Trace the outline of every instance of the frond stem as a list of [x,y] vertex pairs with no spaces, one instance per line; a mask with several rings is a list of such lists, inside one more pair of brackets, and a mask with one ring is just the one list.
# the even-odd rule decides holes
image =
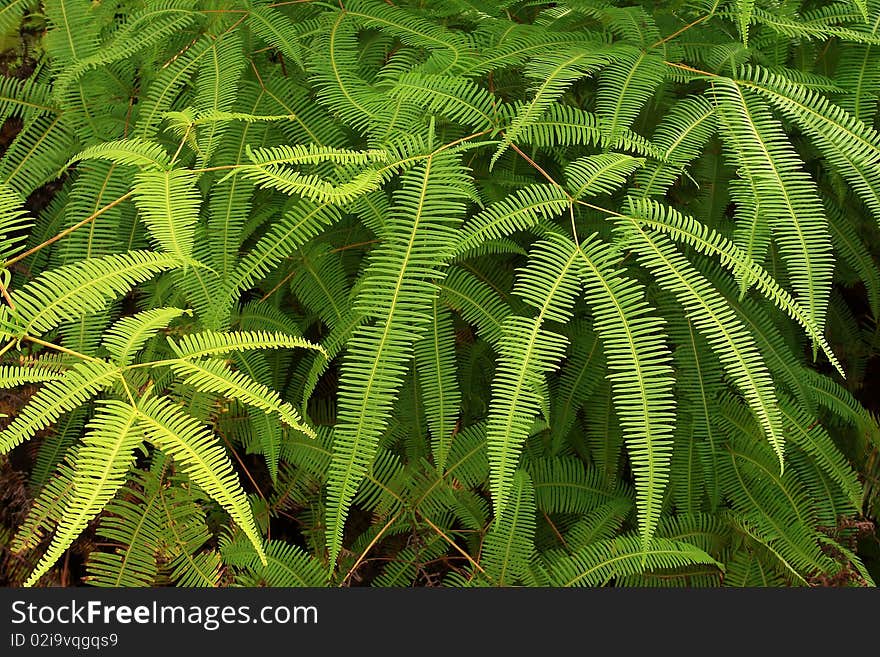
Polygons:
[[24,259],[70,234],[91,222],[109,210],[123,202],[134,194],[133,189],[76,224],[62,231],[53,237],[13,258],[2,264],[4,268],[9,266]]

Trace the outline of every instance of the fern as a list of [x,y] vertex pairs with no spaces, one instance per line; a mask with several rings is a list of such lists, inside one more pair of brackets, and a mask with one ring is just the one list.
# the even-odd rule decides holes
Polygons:
[[876,65],[880,8],[876,0],[827,3],[709,2],[692,5],[580,0],[561,2],[318,2],[5,0],[0,8],[0,29],[25,39],[20,69],[0,82],[4,145],[0,158],[0,451],[17,472],[8,511],[0,517],[0,545],[11,585],[82,583],[98,586],[707,586],[872,585],[877,563],[866,528],[878,515],[876,450],[880,440],[872,387],[878,359],[880,175]]

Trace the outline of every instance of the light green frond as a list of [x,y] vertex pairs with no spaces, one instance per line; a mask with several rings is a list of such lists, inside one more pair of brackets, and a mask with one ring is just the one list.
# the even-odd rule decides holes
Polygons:
[[615,61],[601,71],[596,98],[597,115],[604,120],[603,129],[607,143],[614,143],[624,129],[630,128],[645,103],[653,96],[658,85],[663,82],[667,69],[661,57],[651,52],[624,51]]
[[539,120],[552,103],[557,99],[576,81],[594,72],[616,56],[606,49],[599,48],[591,52],[584,49],[570,50],[544,55],[531,61],[526,71],[526,76],[532,80],[531,91],[532,97],[529,102],[518,108],[516,115],[505,130],[502,142],[492,157],[491,165],[495,164],[511,143],[517,143],[523,130],[534,121]]
[[295,349],[299,348],[315,350],[323,353],[323,348],[299,336],[288,335],[279,332],[255,331],[222,332],[208,331],[202,331],[182,336],[177,341],[169,337],[169,343],[172,349],[179,358],[191,359],[257,349]]
[[190,311],[178,308],[156,308],[122,318],[113,324],[104,335],[102,345],[110,354],[114,358],[117,365],[124,366],[132,363],[137,353],[146,343],[150,339],[160,331],[168,326],[171,321],[183,315],[192,315]]
[[463,254],[489,240],[501,238],[522,230],[526,230],[535,226],[543,219],[548,219],[558,216],[569,206],[569,199],[564,190],[555,185],[533,185],[516,191],[503,200],[492,204],[484,210],[468,220],[462,231],[462,235],[456,246],[456,255]]
[[176,460],[192,481],[220,504],[251,541],[261,561],[265,562],[266,558],[261,539],[249,504],[228,456],[213,433],[171,401],[161,397],[152,397],[138,406],[139,426],[149,441]]
[[222,360],[208,359],[183,360],[174,362],[170,366],[177,376],[181,377],[184,383],[204,392],[221,394],[265,411],[276,413],[288,425],[314,438],[314,431],[303,423],[298,413],[291,405],[284,402],[276,392],[240,372],[232,371]]
[[105,160],[122,165],[132,165],[140,167],[165,170],[169,168],[170,158],[165,149],[157,143],[136,138],[130,138],[97,144],[84,149],[68,161],[67,167],[78,162],[96,159]]
[[0,365],[0,388],[13,388],[27,384],[51,381],[59,379],[62,375],[51,370],[31,367],[8,365]]
[[565,170],[567,184],[573,198],[578,199],[588,196],[613,193],[625,185],[629,176],[644,165],[645,159],[616,153],[586,156],[573,161]]
[[39,334],[47,332],[66,320],[74,320],[84,315],[102,310],[112,301],[128,291],[133,285],[147,280],[157,273],[185,265],[177,255],[144,251],[130,251],[123,254],[116,254],[85,260],[46,271],[25,285],[13,292],[12,297],[16,307],[15,318],[21,334]]
[[457,379],[455,355],[455,337],[452,315],[434,299],[432,311],[432,322],[427,334],[414,344],[414,351],[416,367],[420,374],[418,380],[423,396],[435,465],[442,471],[445,467],[460,411],[461,395]]
[[721,264],[746,283],[747,287],[753,285],[781,310],[797,322],[816,345],[820,347],[837,371],[843,375],[843,369],[824,336],[821,328],[813,322],[801,303],[780,286],[764,268],[750,258],[748,254],[728,239],[689,216],[653,201],[630,199],[629,208],[630,220],[642,223],[651,229],[665,233],[674,239],[685,243],[702,253],[719,256]]
[[181,169],[166,171],[143,171],[136,175],[133,189],[135,201],[142,219],[159,247],[183,261],[191,257],[195,238],[195,226],[197,222],[202,199],[196,187],[196,177],[192,172]]
[[745,172],[758,195],[761,213],[768,216],[773,229],[774,240],[786,265],[793,287],[806,309],[808,317],[819,329],[823,327],[834,264],[827,224],[814,182],[804,169],[802,162],[790,144],[780,124],[772,118],[763,103],[750,91],[745,90],[733,82],[720,78],[713,81],[713,93],[725,143],[732,152],[738,166]]
[[56,380],[50,381],[31,397],[27,404],[21,408],[13,421],[0,432],[0,454],[6,453],[34,435],[38,431],[47,428],[63,414],[75,409],[109,386],[119,377],[120,373],[117,368],[103,361],[88,361],[72,366],[64,375]]
[[108,400],[99,406],[96,415],[87,425],[88,430],[84,436],[82,445],[77,452],[71,491],[64,503],[64,510],[55,533],[49,546],[25,582],[25,586],[33,586],[61,556],[86,527],[91,519],[99,513],[124,483],[127,474],[136,457],[136,449],[143,439],[137,427],[138,410],[125,403]]
[[375,324],[357,327],[348,343],[348,355],[341,374],[338,421],[334,433],[334,454],[328,480],[328,501],[326,541],[333,564],[340,551],[345,518],[358,486],[375,454],[379,437],[387,425],[389,412],[398,392],[411,357],[413,344],[427,329],[428,313],[438,290],[433,281],[443,277],[443,267],[452,255],[458,238],[456,230],[464,211],[465,175],[456,155],[447,151],[430,157],[404,175],[402,187],[396,192],[382,245],[372,252],[354,308],[356,312],[375,319]]
[[23,201],[16,192],[5,185],[0,184],[0,265],[21,251],[25,237],[25,232],[32,224],[32,219],[23,207]]
[[534,537],[536,525],[536,512],[535,495],[528,474],[520,469],[515,475],[509,501],[501,515],[496,518],[483,543],[481,565],[486,575],[495,586],[507,586],[526,579],[531,561],[537,557],[534,546]]

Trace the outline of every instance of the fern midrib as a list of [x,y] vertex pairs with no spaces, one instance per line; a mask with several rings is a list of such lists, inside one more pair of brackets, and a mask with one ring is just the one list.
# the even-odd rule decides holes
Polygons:
[[[532,361],[532,357],[538,337],[541,331],[545,315],[563,281],[566,277],[574,261],[580,253],[578,249],[574,249],[569,255],[568,259],[553,283],[537,316],[533,318],[534,325],[523,352],[518,376],[509,399],[510,404],[504,404],[511,410],[506,415],[506,422],[503,426],[502,439],[501,461],[496,471],[502,474],[508,471],[508,461],[511,457],[510,440],[516,408],[520,397],[525,386],[525,379]],[[499,498],[495,500],[496,509],[500,510]],[[498,489],[497,494],[502,497],[502,488]]]
[[342,78],[339,67],[336,60],[336,47],[335,49],[336,34],[342,21],[345,17],[346,11],[341,11],[338,17],[330,30],[329,37],[329,51],[328,53],[330,65],[337,83],[337,87],[344,95],[350,104],[365,115],[372,121],[376,121],[376,117],[374,113],[355,100],[352,96]]
[[713,309],[707,304],[703,298],[679,272],[678,270],[655,245],[648,235],[634,221],[633,224],[644,239],[644,243],[649,244],[653,252],[666,266],[666,270],[673,273],[682,286],[688,290],[692,298],[697,301],[713,322],[717,330],[722,334],[729,349],[734,352],[741,369],[748,379],[751,391],[760,402],[759,406],[762,423],[769,438],[776,450],[782,463],[782,444],[778,438],[770,416],[766,407],[767,403],[762,392],[755,379],[750,367],[724,324],[717,316]]
[[624,100],[628,97],[626,92],[636,72],[647,54],[645,51],[641,51],[635,61],[631,66],[622,86],[617,95],[610,124],[609,135],[609,139],[615,139],[617,132],[617,124]]
[[343,522],[341,515],[343,505],[350,482],[355,459],[363,432],[365,419],[369,415],[367,406],[372,397],[372,390],[376,380],[378,367],[383,357],[397,304],[400,299],[400,291],[409,263],[424,209],[433,156],[429,155],[426,161],[421,186],[420,194],[408,243],[403,256],[396,283],[390,295],[391,302],[384,325],[383,331],[374,353],[375,353],[366,382],[362,384],[363,393],[360,397],[360,405],[357,411],[357,418],[353,435],[353,449],[349,450],[350,455],[345,464],[345,470],[338,504],[332,512],[331,521],[334,532],[334,543],[342,527],[338,524]]
[[[655,432],[652,425],[652,415],[649,408],[647,387],[640,359],[636,349],[634,337],[623,309],[618,302],[617,296],[608,284],[604,276],[594,265],[582,248],[578,245],[577,251],[600,283],[605,293],[604,297],[612,303],[619,320],[619,327],[626,332],[626,344],[635,372],[635,377],[638,387],[643,416],[644,432],[644,438],[649,455],[654,454],[654,438]],[[656,522],[655,518],[659,513],[656,509],[658,502],[657,480],[658,474],[654,458],[648,458],[646,477],[648,484],[645,505],[644,526],[642,530],[643,546],[650,540],[650,523]]]

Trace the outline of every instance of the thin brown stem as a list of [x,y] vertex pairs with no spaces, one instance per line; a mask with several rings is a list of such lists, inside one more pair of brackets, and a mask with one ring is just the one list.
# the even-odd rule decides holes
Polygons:
[[125,194],[76,224],[62,231],[53,237],[19,255],[3,263],[3,267],[7,268],[13,264],[22,260],[72,233],[82,227],[93,221],[106,212],[128,199],[133,195],[133,191],[130,191]]
[[104,362],[104,361],[50,342],[28,335],[24,335],[22,339],[37,345],[41,346],[85,360],[93,362]]
[[297,270],[293,270],[286,276],[268,292],[259,300],[261,301],[265,301],[284,285],[286,283],[293,278]]
[[400,511],[392,517],[382,528],[370,542],[342,580],[339,586],[344,586],[345,584],[364,560],[366,556],[384,534],[399,517],[403,513]]
[[706,20],[712,16],[712,14],[706,14],[686,25],[675,32],[649,46],[652,49],[676,37]]
[[1,279],[0,282],[0,293],[7,303],[10,308],[14,311],[15,309],[15,305],[13,301],[10,296],[8,291]]
[[664,64],[677,68],[698,74],[707,76],[712,77],[721,77],[716,74],[692,67],[684,64],[671,62],[664,60]]
[[459,546],[428,518],[422,514],[420,514],[423,520],[448,543],[468,561],[468,562],[482,573],[488,577],[488,575],[482,567],[465,551]]
[[529,156],[520,149],[516,144],[511,142],[510,147],[522,157],[546,179],[552,184],[560,188],[571,201],[573,199],[564,188],[555,180],[539,165]]

